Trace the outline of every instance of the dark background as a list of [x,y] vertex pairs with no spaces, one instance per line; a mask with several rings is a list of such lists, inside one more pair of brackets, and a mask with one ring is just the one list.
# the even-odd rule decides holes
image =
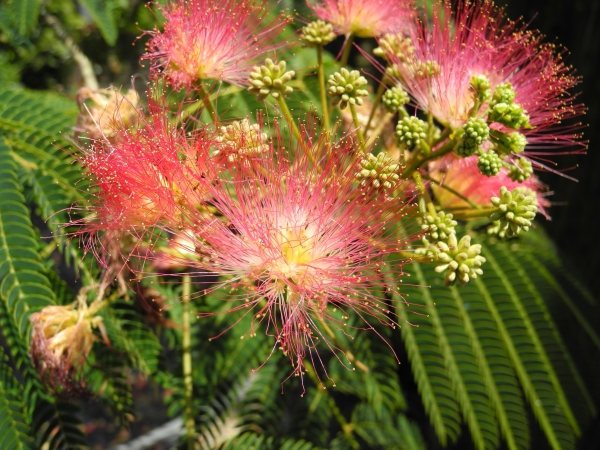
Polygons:
[[600,0],[512,0],[507,3],[507,12],[510,18],[523,17],[524,22],[530,22],[530,27],[540,29],[546,36],[548,41],[562,44],[570,51],[564,59],[584,78],[576,90],[582,92],[578,99],[589,108],[582,120],[590,125],[585,132],[585,139],[589,140],[588,155],[569,156],[558,159],[562,167],[579,166],[568,174],[580,180],[576,182],[551,174],[543,174],[541,179],[551,186],[554,194],[550,199],[556,204],[551,210],[552,220],[541,224],[547,229],[556,242],[567,263],[588,287],[595,293],[600,291],[600,241],[595,237],[600,228],[599,220],[600,196],[600,71]]

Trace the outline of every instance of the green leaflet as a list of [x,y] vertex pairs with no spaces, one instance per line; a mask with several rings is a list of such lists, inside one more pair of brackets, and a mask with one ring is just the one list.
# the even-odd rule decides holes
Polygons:
[[576,299],[568,298],[563,287],[565,283],[578,289],[570,277],[562,276],[544,248],[552,244],[540,233],[534,240],[501,242],[482,236],[475,238],[485,246],[482,253],[487,259],[484,269],[484,275],[465,287],[444,288],[439,275],[427,264],[407,266],[417,286],[404,286],[406,301],[427,307],[412,306],[411,310],[429,314],[427,318],[409,315],[399,297],[395,298],[397,307],[411,324],[402,326],[403,337],[424,404],[441,442],[445,443],[447,436],[439,406],[448,399],[440,392],[432,389],[434,377],[440,372],[452,381],[443,385],[451,388],[477,448],[497,448],[499,441],[498,429],[509,449],[529,449],[529,428],[525,403],[531,408],[554,449],[573,449],[578,432],[596,412],[593,402],[573,359],[559,333],[549,308],[556,298],[565,302],[559,305],[553,304],[553,310],[558,314],[564,314],[566,305],[587,330],[591,329],[581,314],[577,315],[573,310],[578,307]]
[[116,21],[115,11],[117,6],[114,0],[79,0],[81,4],[85,7],[98,27],[105,41],[110,45],[115,45],[118,37],[117,20]]
[[38,20],[40,0],[10,0],[9,9],[10,18],[18,33],[22,36],[28,36],[33,31]]
[[25,405],[21,387],[15,379],[9,366],[7,357],[0,347],[0,447],[4,450],[34,450],[33,443],[30,437],[31,432],[25,411]]

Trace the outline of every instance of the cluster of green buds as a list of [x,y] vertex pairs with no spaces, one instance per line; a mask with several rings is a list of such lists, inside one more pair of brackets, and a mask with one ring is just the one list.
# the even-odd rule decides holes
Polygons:
[[238,157],[251,157],[268,151],[269,147],[267,134],[262,132],[258,124],[251,124],[247,118],[240,121],[234,121],[231,125],[220,127],[220,134],[216,139],[219,148],[212,154],[215,156],[222,154],[227,155],[227,159],[231,162],[235,161]]
[[515,131],[516,132],[504,133],[494,132],[494,136],[496,139],[496,145],[497,149],[504,153],[508,154],[513,153],[521,153],[525,148],[527,144],[527,140],[523,134]]
[[330,24],[321,20],[317,20],[310,23],[304,27],[300,38],[312,46],[323,46],[333,41],[336,36],[333,30],[333,26]]
[[526,180],[530,178],[533,173],[533,167],[531,161],[525,158],[520,157],[516,163],[510,165],[509,170],[509,176],[512,181],[516,181],[521,183]]
[[394,187],[399,180],[399,176],[398,172],[400,168],[400,164],[388,156],[383,151],[376,156],[370,153],[364,155],[360,162],[361,170],[355,175],[362,186],[371,186],[377,189],[390,189]]
[[409,96],[403,88],[399,86],[395,86],[385,91],[381,101],[388,112],[393,113],[403,111],[404,105],[406,105],[410,100]]
[[414,53],[414,47],[410,38],[405,38],[402,34],[385,34],[378,42],[379,46],[372,51],[377,56],[387,58],[391,56],[396,58],[401,62],[407,62]]
[[475,75],[471,78],[470,85],[471,89],[475,92],[475,99],[480,103],[487,101],[491,96],[491,84],[489,80],[486,76],[482,75]]
[[332,98],[332,102],[334,106],[339,105],[340,109],[345,109],[349,104],[361,106],[363,103],[362,97],[368,96],[368,91],[361,88],[369,83],[357,70],[349,71],[342,67],[339,72],[333,73],[328,80],[329,87],[327,91],[328,95]]
[[428,244],[436,244],[440,241],[446,241],[451,235],[456,234],[455,228],[458,222],[453,219],[452,214],[441,211],[434,216],[430,214],[423,214],[421,229],[427,233],[426,242]]
[[286,61],[281,61],[276,65],[272,60],[267,58],[264,65],[260,66],[254,66],[249,75],[249,79],[250,85],[249,92],[257,95],[260,100],[265,100],[270,94],[273,98],[277,98],[281,95],[285,95],[293,92],[293,88],[287,85],[295,75],[295,71],[286,71]]
[[500,171],[503,166],[501,158],[492,150],[485,152],[480,150],[478,158],[477,165],[479,169],[482,174],[489,177],[497,175]]
[[439,273],[445,272],[445,282],[447,286],[454,285],[457,281],[464,285],[474,278],[483,273],[481,265],[485,262],[485,258],[481,256],[481,245],[477,244],[471,245],[471,237],[467,235],[458,240],[456,236],[456,222],[451,214],[441,211],[434,214],[423,213],[421,229],[426,233],[423,239],[423,247],[416,250],[416,254],[430,258],[433,262],[438,264],[435,270]]
[[409,149],[420,145],[422,140],[424,142],[427,137],[428,124],[414,116],[408,116],[400,119],[396,127],[395,135],[398,145],[406,146]]
[[500,123],[508,127],[516,130],[522,128],[531,128],[529,121],[529,117],[523,107],[519,104],[514,102],[516,97],[516,93],[509,82],[498,85],[495,89],[493,96],[490,102],[490,106],[488,114],[488,121]]
[[447,286],[454,285],[457,280],[464,285],[474,278],[483,274],[481,266],[486,260],[481,254],[481,244],[471,244],[471,238],[468,234],[464,236],[458,241],[455,234],[449,236],[446,242],[441,241],[437,243],[438,251],[436,258],[441,264],[436,267],[435,271],[439,273],[445,272],[444,283]]
[[500,190],[500,197],[491,197],[491,203],[498,209],[491,214],[490,218],[494,223],[488,230],[489,233],[496,234],[501,237],[511,237],[517,235],[522,231],[528,231],[537,212],[537,201],[535,192],[523,187],[516,188],[511,192],[506,187],[502,186]]
[[485,120],[478,118],[470,118],[464,126],[454,132],[454,139],[457,143],[455,151],[459,156],[466,157],[470,156],[478,152],[483,142],[487,140],[489,136],[490,130]]

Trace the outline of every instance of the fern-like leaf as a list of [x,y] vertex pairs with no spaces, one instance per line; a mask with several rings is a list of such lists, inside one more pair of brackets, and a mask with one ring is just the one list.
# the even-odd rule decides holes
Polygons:
[[21,388],[14,377],[8,363],[8,358],[3,353],[0,347],[0,447],[4,450],[33,450],[33,443],[30,437],[30,427],[26,420],[25,407],[21,392]]
[[117,22],[116,21],[115,12],[116,6],[114,0],[79,0],[81,4],[85,7],[92,17],[99,29],[103,37],[108,44],[112,46],[116,43],[118,36]]
[[36,406],[32,427],[34,432],[37,436],[36,443],[36,448],[43,448],[49,450],[84,450],[88,448],[86,440],[84,435],[80,428],[82,425],[81,421],[77,415],[79,408],[75,405],[67,402],[61,401],[50,402],[46,401],[40,401]]
[[11,18],[15,28],[20,35],[25,36],[29,35],[34,29],[38,19],[40,4],[40,0],[11,0],[9,7]]

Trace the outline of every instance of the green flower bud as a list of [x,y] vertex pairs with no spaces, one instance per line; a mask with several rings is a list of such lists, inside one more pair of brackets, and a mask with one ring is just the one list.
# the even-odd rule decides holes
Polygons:
[[491,122],[495,122],[500,123],[512,129],[531,128],[529,121],[529,116],[521,105],[515,103],[509,104],[503,103],[499,103],[490,108],[488,115],[488,120]]
[[408,95],[404,89],[398,86],[386,90],[382,98],[382,101],[387,111],[394,113],[402,109],[405,104],[409,103],[410,99]]
[[473,155],[478,151],[482,143],[488,139],[489,135],[489,128],[487,124],[483,119],[475,118],[470,118],[468,122],[460,129],[454,132],[454,138],[458,143],[455,149],[455,151],[459,156],[466,157]]
[[382,152],[375,156],[372,154],[366,154],[360,162],[361,166],[361,170],[356,175],[361,185],[366,186],[370,185],[376,188],[389,189],[395,186],[399,179],[398,171],[401,166],[395,161]]
[[481,173],[489,177],[497,175],[500,171],[502,167],[502,162],[499,156],[493,151],[486,152],[481,152],[479,155],[477,165]]
[[457,221],[453,220],[453,215],[444,213],[443,211],[439,211],[435,217],[429,214],[424,215],[422,219],[422,228],[432,240],[435,244],[439,241],[445,241],[452,235],[456,233],[455,228]]
[[405,38],[400,34],[385,34],[378,42],[379,46],[372,51],[376,56],[385,57],[393,56],[399,59],[400,62],[406,62],[414,53],[414,47],[410,38]]
[[523,151],[527,145],[527,141],[525,137],[522,133],[516,132],[506,133],[501,133],[498,138],[497,143],[497,147],[501,150],[506,153],[519,153]]
[[516,97],[516,93],[509,82],[498,85],[495,89],[493,97],[490,103],[490,107],[488,115],[488,121],[500,123],[512,129],[527,128],[531,128],[529,121],[529,117],[526,111],[520,104],[514,103]]
[[446,286],[454,285],[456,281],[464,285],[470,281],[483,273],[481,266],[487,260],[480,255],[481,251],[481,245],[477,244],[471,245],[471,237],[467,235],[463,237],[457,242],[456,234],[451,234],[446,243],[441,241],[437,243],[439,250],[437,260],[443,263],[435,267],[435,271],[439,273],[445,272],[445,278],[444,282]]
[[426,139],[427,123],[413,116],[401,118],[397,124],[395,133],[396,139],[399,145],[404,145],[408,148],[411,148],[420,144],[420,141]]
[[477,101],[483,102],[491,97],[491,84],[488,78],[484,75],[474,75],[471,79],[470,85],[476,94]]
[[520,183],[530,178],[533,173],[533,169],[531,161],[525,158],[520,157],[517,163],[513,165],[509,168],[509,176],[512,181],[517,181]]
[[301,39],[305,41],[310,45],[315,46],[319,45],[323,46],[333,41],[336,36],[333,30],[333,26],[330,24],[321,20],[316,20],[305,26],[302,30]]
[[249,74],[249,79],[250,85],[249,92],[257,95],[260,100],[264,100],[269,94],[274,98],[293,92],[293,88],[286,85],[296,73],[293,71],[286,71],[286,61],[281,61],[276,65],[272,60],[267,58],[264,66],[255,66]]
[[368,83],[366,79],[357,70],[349,71],[342,67],[339,72],[336,72],[329,77],[328,81],[329,87],[327,91],[328,95],[332,97],[332,102],[334,106],[339,104],[341,109],[345,109],[348,103],[359,106],[363,104],[362,97],[367,96],[369,91],[360,88]]
[[490,220],[495,221],[499,221],[499,231],[504,232],[507,237],[511,237],[520,233],[521,230],[528,231],[532,221],[537,213],[537,200],[535,192],[527,188],[521,187],[516,188],[511,192],[503,185],[500,190],[500,197],[491,197],[491,203],[499,210],[491,214]]
[[513,103],[516,97],[516,93],[513,88],[510,82],[506,82],[498,85],[494,90],[494,92],[491,103],[492,105],[500,103],[511,104]]

